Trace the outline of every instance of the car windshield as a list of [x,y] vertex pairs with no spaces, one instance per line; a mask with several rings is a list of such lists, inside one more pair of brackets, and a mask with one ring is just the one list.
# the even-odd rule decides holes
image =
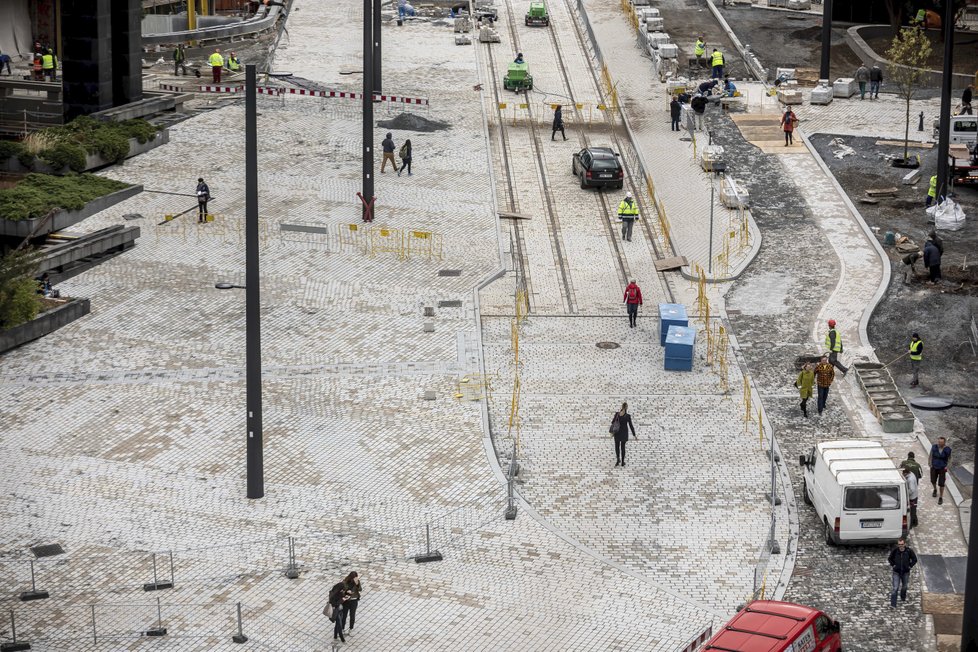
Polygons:
[[618,168],[618,164],[616,160],[612,158],[597,158],[593,160],[592,169],[607,170],[615,170]]
[[845,491],[845,497],[844,508],[848,510],[891,510],[900,508],[900,491],[899,486],[867,487],[848,487]]

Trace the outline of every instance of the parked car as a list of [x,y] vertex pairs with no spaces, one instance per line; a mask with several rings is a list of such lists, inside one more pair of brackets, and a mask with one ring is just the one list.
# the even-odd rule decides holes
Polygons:
[[598,147],[585,148],[573,154],[572,165],[572,171],[574,175],[580,177],[580,188],[595,187],[610,187],[622,189],[624,180],[624,171],[618,154],[609,147]]
[[752,602],[745,606],[704,645],[698,652],[718,651],[767,652],[842,652],[841,625],[822,611],[794,603],[761,600]]
[[813,506],[823,526],[823,534],[826,544],[890,544],[907,534],[908,495],[905,480],[880,443],[866,440],[844,440],[818,443],[808,455],[799,456],[803,470],[803,498],[806,504]]

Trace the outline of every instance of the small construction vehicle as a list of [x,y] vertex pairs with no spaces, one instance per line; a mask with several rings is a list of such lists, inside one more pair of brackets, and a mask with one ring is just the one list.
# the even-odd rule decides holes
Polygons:
[[525,16],[525,25],[530,26],[549,26],[549,16],[545,4],[542,2],[531,2],[528,11]]
[[528,64],[524,63],[517,63],[513,62],[508,65],[508,70],[503,80],[505,89],[520,92],[526,90],[531,90],[533,86],[533,81],[532,77],[528,71]]

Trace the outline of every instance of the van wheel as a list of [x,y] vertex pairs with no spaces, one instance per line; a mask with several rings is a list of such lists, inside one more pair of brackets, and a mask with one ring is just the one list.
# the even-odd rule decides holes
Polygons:
[[833,538],[833,531],[826,519],[824,522],[824,531],[823,529],[825,543],[830,546],[834,546],[837,544]]
[[810,506],[814,504],[813,503],[809,494],[807,486],[807,481],[803,480],[803,499],[805,504]]

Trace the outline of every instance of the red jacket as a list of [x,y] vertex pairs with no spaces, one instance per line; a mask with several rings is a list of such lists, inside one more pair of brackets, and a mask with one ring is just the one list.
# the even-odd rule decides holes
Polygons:
[[638,285],[634,283],[630,283],[626,288],[624,293],[623,300],[624,301],[629,304],[635,304],[642,305],[643,301],[641,291]]

